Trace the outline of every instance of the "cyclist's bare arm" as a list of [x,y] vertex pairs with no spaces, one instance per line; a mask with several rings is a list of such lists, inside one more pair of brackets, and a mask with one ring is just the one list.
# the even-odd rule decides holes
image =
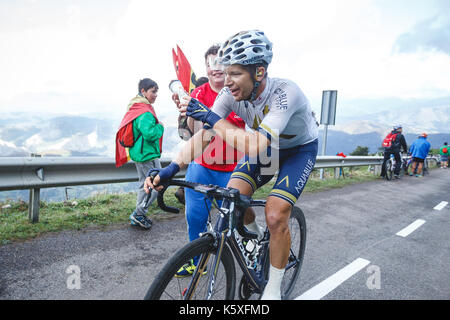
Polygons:
[[[263,151],[265,151],[270,144],[270,140],[265,137],[265,136],[258,132],[248,132],[242,129],[235,126],[229,122],[225,119],[221,119],[214,125],[214,129],[215,133],[209,133],[214,135],[216,134],[220,136],[222,140],[226,141],[229,145],[242,152],[252,157],[256,156]],[[180,113],[182,116],[186,115],[187,108],[190,98],[185,98],[186,101],[180,105]],[[212,130],[207,130],[209,132]]]
[[[210,130],[204,130],[202,129],[195,134],[186,144],[173,160],[181,169],[185,168],[190,162],[201,155],[213,136],[213,132]],[[152,182],[148,176],[144,183],[144,191],[149,194],[150,188],[155,189],[159,191],[164,187],[162,186],[156,187],[160,181],[159,176],[156,176]]]
[[270,140],[259,132],[249,132],[235,126],[229,122],[223,119],[221,119],[215,124],[213,128],[217,135],[218,135],[231,146],[240,151],[250,156],[251,157],[255,157],[263,151],[265,151],[270,144]]
[[203,128],[203,123],[200,121],[194,120],[193,118],[189,117],[188,118],[187,123],[192,133],[193,131],[194,135],[196,133]]
[[201,155],[206,147],[210,142],[210,141],[214,135],[210,130],[204,130],[202,129],[195,133],[192,137],[180,151],[173,160],[179,165],[181,169],[185,167],[193,160]]

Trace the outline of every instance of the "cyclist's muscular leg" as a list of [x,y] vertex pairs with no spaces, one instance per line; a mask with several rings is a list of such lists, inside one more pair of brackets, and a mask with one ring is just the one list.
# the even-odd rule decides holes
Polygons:
[[267,224],[270,231],[270,265],[268,281],[260,300],[277,300],[281,299],[281,284],[285,271],[285,267],[287,263],[289,255],[291,242],[290,233],[288,223],[292,206],[288,201],[274,196],[268,196],[265,211]]
[[291,241],[288,223],[292,207],[290,203],[278,197],[268,196],[265,210],[266,222],[270,232],[270,259],[271,265],[279,269],[284,269],[288,260]]
[[[230,179],[227,185],[227,187],[238,189],[240,193],[248,196],[252,196],[253,194],[253,190],[250,184],[243,180],[239,179]],[[244,224],[247,225],[251,223],[256,220],[255,219],[256,217],[253,209],[252,208],[248,208],[245,214],[244,219]]]

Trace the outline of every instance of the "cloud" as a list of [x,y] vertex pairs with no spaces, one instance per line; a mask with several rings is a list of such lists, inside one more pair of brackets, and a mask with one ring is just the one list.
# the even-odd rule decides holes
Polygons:
[[[269,75],[294,80],[314,103],[313,107],[320,108],[321,90],[332,89],[339,90],[339,99],[376,98],[387,96],[398,96],[402,98],[446,96],[450,93],[450,55],[435,52],[424,57],[416,54],[392,54],[392,44],[398,40],[398,52],[414,51],[420,43],[441,47],[445,50],[450,51],[437,35],[431,44],[427,44],[429,29],[445,37],[444,29],[450,19],[443,13],[434,22],[429,17],[449,10],[436,11],[436,6],[422,1],[399,0],[394,2],[386,0],[345,0],[296,1],[284,0],[275,3],[269,0],[252,1],[230,0],[225,5],[205,0],[198,0],[195,6],[183,0],[162,1],[126,0],[88,2],[73,0],[18,0],[13,2],[0,0],[0,49],[2,56],[0,63],[0,111],[19,110],[36,113],[46,110],[54,112],[76,114],[94,110],[100,113],[122,113],[129,100],[136,94],[137,81],[145,76],[156,80],[160,88],[156,107],[159,114],[170,120],[175,110],[167,84],[175,77],[170,50],[178,43],[187,56],[197,76],[205,75],[203,56],[205,50],[213,43],[222,41],[238,30],[258,28],[263,29],[274,44],[274,59],[269,70]],[[252,14],[235,14],[239,11]],[[443,0],[442,7],[450,1]]]
[[438,14],[419,22],[409,31],[400,35],[395,42],[393,51],[396,53],[413,53],[421,51],[435,51],[442,52],[450,56],[450,4],[442,2],[440,6],[442,11]]

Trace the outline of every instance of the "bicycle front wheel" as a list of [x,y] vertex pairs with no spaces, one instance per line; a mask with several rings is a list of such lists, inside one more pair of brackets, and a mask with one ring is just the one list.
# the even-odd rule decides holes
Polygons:
[[291,239],[291,243],[290,254],[281,286],[281,296],[283,300],[287,300],[292,292],[293,290],[300,272],[304,257],[306,245],[306,222],[305,217],[301,209],[293,205],[289,221],[289,227]]
[[[144,299],[147,300],[183,300],[187,299],[196,300],[205,300],[209,289],[209,273],[214,271],[213,263],[214,264],[217,249],[214,245],[214,239],[208,235],[195,240],[187,244],[182,248],[176,252],[174,256],[168,261],[161,271],[156,277],[149,289]],[[234,261],[231,253],[228,247],[224,244],[211,298],[212,300],[231,300],[234,298],[235,286],[235,278],[236,278]],[[206,267],[193,284],[193,276],[183,277],[175,277],[177,271],[186,264],[190,263],[194,258],[205,255],[208,256]],[[189,298],[186,296],[188,292],[192,292]]]
[[385,164],[385,173],[386,173],[385,177],[388,181],[392,180],[393,176],[393,164],[391,160],[387,160]]

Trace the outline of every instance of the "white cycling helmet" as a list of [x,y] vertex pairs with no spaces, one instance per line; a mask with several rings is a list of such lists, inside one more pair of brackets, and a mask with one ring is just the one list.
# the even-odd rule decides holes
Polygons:
[[397,130],[402,128],[402,125],[396,125],[392,127],[394,128],[392,129]]
[[268,65],[271,63],[273,55],[272,50],[272,44],[265,35],[264,32],[257,30],[252,30],[250,31],[243,31],[238,33],[231,37],[222,44],[218,52],[218,62],[225,66],[236,64],[246,65],[264,63]]

